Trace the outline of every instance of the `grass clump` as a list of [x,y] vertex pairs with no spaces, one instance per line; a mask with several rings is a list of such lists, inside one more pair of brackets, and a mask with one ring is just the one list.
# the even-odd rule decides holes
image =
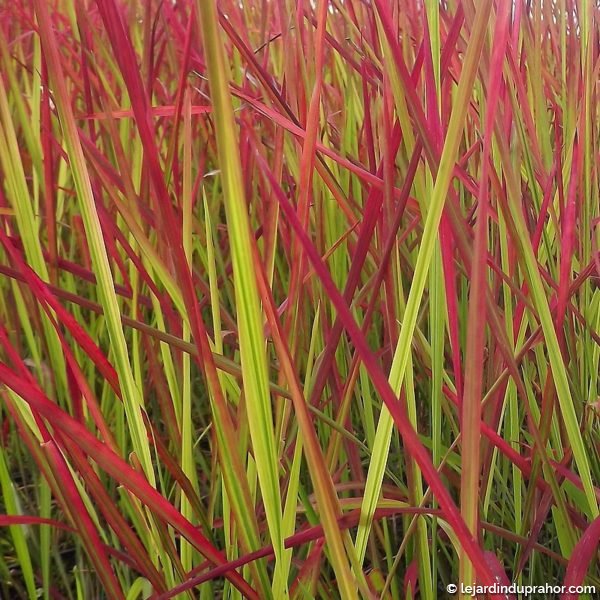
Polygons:
[[599,562],[600,234],[599,114],[600,10],[594,2],[461,0],[415,3],[316,0],[312,2],[103,0],[54,2],[16,0],[0,8],[0,597],[29,599],[246,598],[445,598],[453,586],[502,584],[588,586],[563,598],[589,597],[600,582]]

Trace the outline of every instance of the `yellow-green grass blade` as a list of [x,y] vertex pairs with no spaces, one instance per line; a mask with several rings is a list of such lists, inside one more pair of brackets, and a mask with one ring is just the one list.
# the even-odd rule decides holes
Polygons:
[[70,98],[65,81],[58,46],[46,3],[40,0],[36,0],[34,4],[39,25],[39,30],[51,80],[54,87],[54,98],[63,134],[78,201],[84,223],[89,248],[97,280],[100,299],[103,307],[122,393],[134,450],[150,483],[155,486],[155,477],[150,450],[142,415],[144,402],[140,391],[135,382],[129,358],[125,339],[109,261],[96,208],[88,171],[71,106]]
[[[27,527],[23,525],[13,525],[9,527],[16,553],[28,595],[32,599],[37,597],[35,578],[26,536]],[[5,451],[0,444],[0,488],[5,509],[4,512],[9,515],[17,515],[21,514],[17,493],[8,468],[5,455]]]
[[[438,230],[445,201],[451,181],[462,132],[486,32],[486,27],[492,2],[486,1],[479,5],[477,15],[467,50],[446,135],[439,166],[428,209],[411,286],[389,377],[390,384],[395,393],[399,394],[404,380],[411,350],[411,343],[434,249]],[[370,492],[365,494],[361,511],[361,524],[358,528],[362,546],[366,543],[365,538],[371,524],[375,506],[380,494],[384,466],[388,456],[393,422],[390,412],[383,408],[381,414],[375,438],[378,454],[373,456],[367,478],[366,489]]]
[[[0,31],[0,57],[4,67],[3,71],[8,79],[9,84],[9,88],[14,98],[14,105],[20,127],[25,139],[26,145],[32,159],[32,163],[35,170],[38,181],[43,181],[42,172],[42,155],[38,141],[35,139],[32,125],[32,121],[26,110],[26,99],[22,96],[14,67],[14,61],[11,56],[9,48],[3,31]],[[2,82],[3,92],[4,94],[4,85]]]
[[568,438],[584,489],[587,503],[586,510],[589,517],[595,518],[600,514],[591,474],[590,465],[580,429],[566,369],[561,353],[547,297],[540,274],[537,261],[531,244],[531,240],[524,221],[519,199],[520,195],[511,165],[508,149],[504,140],[498,138],[498,143],[502,157],[504,171],[506,175],[509,206],[510,213],[504,217],[510,218],[514,226],[516,237],[514,241],[518,246],[520,261],[530,289],[533,302],[542,328],[552,375]]
[[[49,277],[40,242],[39,221],[34,214],[34,206],[27,185],[24,168],[21,159],[18,142],[3,81],[0,77],[0,162],[6,183],[7,196],[12,204],[18,229],[28,263],[44,281],[48,281]],[[43,329],[48,347],[48,359],[53,369],[57,382],[57,390],[61,402],[66,395],[66,382],[65,367],[58,337],[45,314],[42,318]]]
[[[189,265],[193,265],[192,254],[192,152],[191,103],[189,90],[186,90],[184,98],[184,130],[183,143],[184,147],[182,201],[183,225],[183,246],[185,255]],[[191,362],[189,354],[183,353],[182,358],[181,445],[182,467],[184,473],[190,480],[195,492],[198,493],[197,477],[193,452],[193,433],[191,375]],[[181,559],[183,568],[187,571],[191,571],[194,552],[191,544],[184,542],[181,548]],[[191,520],[193,516],[193,512],[191,504],[185,495],[182,495],[181,510],[183,516]],[[190,342],[189,324],[184,321],[183,326],[183,341]]]
[[271,539],[275,550],[276,563],[272,594],[277,598],[287,598],[287,573],[280,572],[285,551],[282,532],[282,511],[279,482],[277,447],[275,441],[271,403],[269,391],[267,363],[262,330],[262,319],[250,241],[250,227],[242,183],[242,177],[232,104],[218,21],[216,5],[213,0],[197,3],[206,58],[211,95],[216,126],[216,135],[222,175],[223,192],[233,264],[240,349],[248,421],[258,476]]

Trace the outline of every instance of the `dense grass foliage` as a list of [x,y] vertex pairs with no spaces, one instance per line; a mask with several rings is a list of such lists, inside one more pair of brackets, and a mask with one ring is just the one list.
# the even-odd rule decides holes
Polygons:
[[284,598],[446,598],[448,584],[597,585],[600,591],[600,427],[600,7],[595,0],[131,0],[7,0],[0,4],[0,595],[1,599]]

